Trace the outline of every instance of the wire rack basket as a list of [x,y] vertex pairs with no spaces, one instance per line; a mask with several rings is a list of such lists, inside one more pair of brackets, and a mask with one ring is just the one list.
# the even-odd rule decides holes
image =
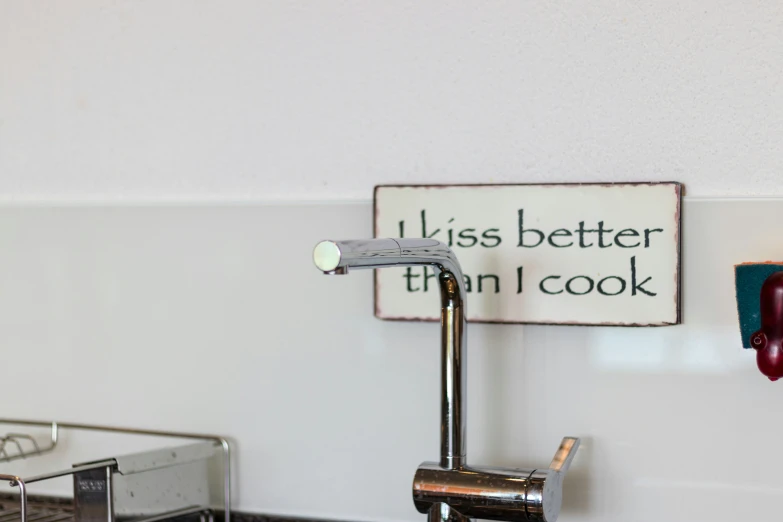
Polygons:
[[17,459],[21,459],[41,455],[53,451],[57,444],[59,428],[57,422],[51,422],[51,437],[49,442],[41,446],[36,439],[28,434],[10,433],[0,437],[0,463],[10,462]]
[[[0,481],[6,481],[18,493],[0,499],[0,522],[155,522],[186,518],[195,522],[211,522],[216,514],[222,515],[225,522],[230,522],[231,511],[230,462],[230,448],[226,438],[208,435],[82,424],[64,423],[0,418],[0,431],[3,425],[24,426],[36,429],[45,428],[50,436],[37,438],[27,433],[10,432],[0,436]],[[5,472],[5,465],[17,460],[43,456],[54,451],[57,447],[61,430],[86,431],[180,439],[178,445],[76,464],[69,468],[26,477]],[[48,498],[41,499],[30,497],[29,486],[62,477],[73,477],[73,498],[65,501]],[[181,439],[191,439],[183,444]]]

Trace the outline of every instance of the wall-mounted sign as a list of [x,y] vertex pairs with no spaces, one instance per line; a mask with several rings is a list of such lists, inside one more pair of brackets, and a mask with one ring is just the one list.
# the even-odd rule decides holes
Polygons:
[[[645,326],[680,324],[680,210],[682,186],[677,183],[403,186],[377,186],[375,192],[375,237],[435,238],[447,244],[456,252],[464,272],[468,299],[467,319],[480,322]],[[437,281],[431,270],[419,267],[376,271],[375,316],[386,319],[411,320],[439,320],[439,298]]]

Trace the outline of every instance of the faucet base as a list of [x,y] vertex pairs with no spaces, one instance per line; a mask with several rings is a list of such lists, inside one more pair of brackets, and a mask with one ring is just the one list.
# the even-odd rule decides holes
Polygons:
[[[420,513],[426,513],[430,522],[457,520],[451,518],[450,510],[467,520],[474,518],[510,522],[525,522],[529,520],[539,520],[539,517],[530,516],[542,499],[534,493],[541,490],[547,475],[546,471],[540,473],[533,469],[524,470],[481,467],[464,467],[457,469],[445,468],[434,462],[425,462],[418,469],[415,475],[413,485],[413,495],[414,505]],[[549,522],[553,520],[540,518]]]
[[496,467],[484,467],[462,466],[454,468],[433,462],[424,462],[418,469],[413,480],[413,498],[416,509],[421,513],[426,513],[430,522],[466,521],[474,518],[510,522],[555,522],[561,510],[563,479],[579,446],[579,439],[567,436],[562,441],[548,469],[516,469]]

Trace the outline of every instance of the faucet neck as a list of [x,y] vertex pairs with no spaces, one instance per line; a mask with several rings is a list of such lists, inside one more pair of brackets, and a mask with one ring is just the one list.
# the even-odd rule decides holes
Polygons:
[[449,469],[460,469],[466,465],[466,403],[467,369],[466,338],[467,324],[465,312],[465,298],[461,272],[456,274],[443,267],[440,272],[439,277],[441,300],[441,458],[440,463],[442,467]]

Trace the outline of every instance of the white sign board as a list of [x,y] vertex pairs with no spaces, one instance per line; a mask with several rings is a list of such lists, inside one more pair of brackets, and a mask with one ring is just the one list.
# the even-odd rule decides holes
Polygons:
[[[629,184],[477,185],[432,186],[377,186],[375,193],[375,237],[435,238],[449,245],[459,258],[468,292],[467,319],[479,322],[643,326],[659,326],[680,324],[680,209],[682,186],[677,183],[635,183]],[[428,267],[376,270],[375,316],[386,319],[411,320],[440,320],[438,281]]]

